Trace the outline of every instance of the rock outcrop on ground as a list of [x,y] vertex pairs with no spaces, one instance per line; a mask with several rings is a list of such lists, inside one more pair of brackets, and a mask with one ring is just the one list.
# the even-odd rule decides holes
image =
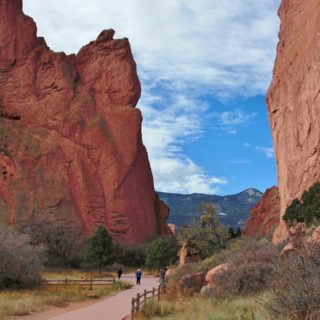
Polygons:
[[222,264],[221,264],[208,271],[205,277],[206,283],[211,286],[215,285],[219,278],[223,276],[225,272],[227,272],[230,266],[229,263],[224,263]]
[[[296,198],[300,198],[301,194],[320,178],[320,90],[319,85],[320,49],[320,2],[316,0],[282,0],[279,14],[281,21],[281,26],[272,83],[268,91],[267,98],[270,123],[273,137],[277,165],[278,181],[281,205],[281,215],[283,215],[287,206]],[[282,220],[273,237],[275,242],[279,242],[288,236],[288,232]]]
[[279,192],[277,187],[273,187],[266,190],[263,196],[259,202],[251,209],[249,217],[241,234],[248,236],[256,235],[271,236],[275,229],[279,224],[280,218],[280,201]]
[[22,0],[0,0],[0,163],[1,169],[0,192],[0,206],[1,220],[20,226],[28,223],[29,219],[45,221],[47,216],[63,219],[79,226],[87,236],[100,225],[104,225],[116,241],[130,244],[145,241],[158,234],[170,233],[167,226],[168,209],[155,194],[152,175],[146,150],[141,140],[141,112],[135,108],[140,96],[140,84],[128,39],[114,40],[114,30],[103,31],[96,40],[83,47],[77,54],[68,55],[51,51],[44,39],[36,36],[36,23],[22,12]]
[[185,240],[182,247],[181,248],[179,254],[179,267],[181,267],[191,262],[196,262],[200,261],[200,257],[197,253],[193,253],[193,251],[192,249],[186,240]]

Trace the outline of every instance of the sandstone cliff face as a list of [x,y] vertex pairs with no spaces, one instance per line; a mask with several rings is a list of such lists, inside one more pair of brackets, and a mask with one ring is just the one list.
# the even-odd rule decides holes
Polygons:
[[242,234],[247,236],[252,235],[257,235],[257,234],[265,236],[271,235],[279,223],[280,217],[280,201],[279,192],[277,187],[273,187],[266,190],[263,196],[259,202],[251,209],[249,217],[243,230]]
[[[267,97],[269,116],[274,143],[277,163],[278,181],[281,204],[281,215],[283,215],[287,206],[293,199],[301,196],[302,192],[310,187],[315,181],[320,180],[320,89],[319,81],[320,76],[320,2],[316,0],[282,0],[279,15],[281,19],[281,27],[273,78]],[[287,236],[287,231],[282,221],[274,236],[274,241],[278,242]]]
[[1,171],[0,188],[0,218],[12,224],[22,225],[31,218],[52,216],[66,218],[81,227],[85,234],[89,234],[100,225],[105,225],[115,240],[124,243],[142,242],[157,234],[168,232],[165,208],[155,194],[152,175],[147,154],[141,138],[141,112],[135,108],[140,96],[140,85],[128,39],[113,40],[114,30],[103,31],[96,40],[83,47],[76,56],[50,51],[43,38],[37,38],[35,22],[22,13],[22,0],[0,0],[0,167]]

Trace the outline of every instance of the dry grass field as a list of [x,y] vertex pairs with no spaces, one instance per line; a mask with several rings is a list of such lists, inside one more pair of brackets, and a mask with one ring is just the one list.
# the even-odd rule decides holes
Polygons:
[[[114,284],[103,286],[93,286],[93,290],[90,290],[89,286],[69,285],[45,285],[38,288],[25,290],[6,290],[0,291],[0,320],[8,320],[15,316],[29,315],[34,313],[41,312],[51,307],[64,307],[73,302],[80,302],[95,298],[100,298],[131,287],[131,283],[121,282],[115,282]],[[76,270],[63,270],[59,271],[47,271],[42,273],[43,279],[80,279],[81,277],[89,279],[91,275],[87,273]],[[94,277],[110,277],[111,274],[101,273],[103,274],[93,274]]]

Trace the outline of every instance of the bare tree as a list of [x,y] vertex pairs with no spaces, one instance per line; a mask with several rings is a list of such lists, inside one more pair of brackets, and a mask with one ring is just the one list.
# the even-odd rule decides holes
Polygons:
[[22,234],[17,231],[10,230],[0,226],[0,288],[13,287],[27,287],[39,284],[40,277],[39,273],[42,268],[44,257],[44,248],[41,246],[32,245],[30,242],[30,238],[27,234]]

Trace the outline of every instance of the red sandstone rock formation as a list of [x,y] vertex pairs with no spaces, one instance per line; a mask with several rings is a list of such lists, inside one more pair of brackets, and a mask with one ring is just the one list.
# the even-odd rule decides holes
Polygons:
[[205,278],[207,284],[211,286],[215,285],[215,284],[219,278],[220,278],[228,271],[230,266],[229,263],[223,263],[208,271]]
[[251,209],[249,217],[243,230],[242,234],[247,236],[259,234],[264,236],[271,235],[276,227],[278,226],[280,217],[280,203],[279,192],[277,187],[273,187],[266,190],[263,196],[257,204]]
[[87,235],[101,225],[105,225],[115,240],[124,243],[143,242],[157,234],[169,232],[166,222],[168,211],[155,194],[147,153],[141,139],[141,112],[135,108],[140,96],[140,84],[128,39],[114,40],[114,30],[103,31],[96,40],[83,47],[75,56],[51,51],[43,38],[37,38],[35,24],[31,18],[24,15],[22,9],[22,0],[0,0],[0,167],[1,171],[0,190],[0,207],[1,219],[13,224],[23,225],[32,217],[52,215],[69,220],[81,227]]
[[173,235],[176,235],[176,225],[174,224],[169,223],[168,226],[168,227]]
[[185,240],[179,254],[179,267],[181,267],[186,264],[192,262],[196,262],[200,260],[200,256],[197,254],[192,253],[192,250],[187,241]]
[[[320,91],[319,87],[320,45],[320,4],[318,0],[282,0],[279,15],[281,19],[281,29],[279,35],[279,43],[277,49],[277,56],[274,69],[273,79],[267,95],[269,118],[274,142],[277,164],[278,180],[281,203],[281,215],[283,215],[286,208],[294,198],[299,198],[304,190],[308,189],[315,181],[320,180]],[[279,242],[288,235],[284,222],[282,221],[274,236],[274,241]]]

